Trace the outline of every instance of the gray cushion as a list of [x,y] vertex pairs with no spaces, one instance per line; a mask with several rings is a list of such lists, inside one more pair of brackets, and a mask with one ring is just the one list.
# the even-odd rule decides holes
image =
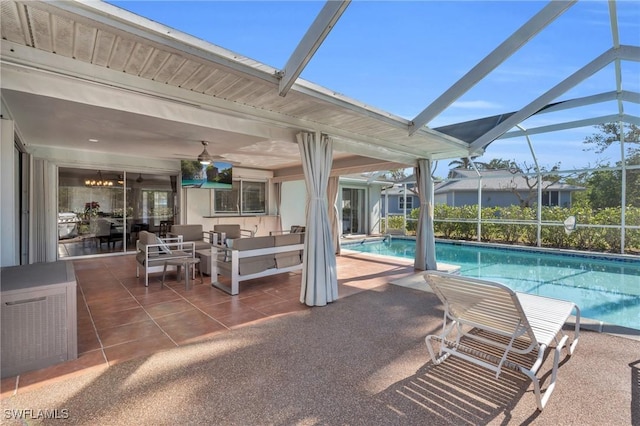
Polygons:
[[[240,259],[239,262],[239,275],[246,275],[264,271],[265,270],[275,267],[275,260],[273,255],[263,255]],[[263,237],[243,238],[234,239],[233,244],[233,248],[239,251],[273,247],[274,245],[274,236],[261,236]]]
[[172,225],[170,233],[176,235],[180,235],[183,237],[183,241],[199,241],[203,240],[203,229],[201,224],[191,224],[189,225]]
[[[301,257],[301,251],[299,250],[275,254],[275,260],[277,268],[284,268],[298,265],[302,262]],[[294,233],[290,234],[276,235],[275,238],[275,246],[282,246],[300,244],[304,234]]]
[[214,232],[219,232],[217,233],[223,232],[226,234],[226,238],[236,239],[241,237],[241,230],[240,225],[236,224],[218,224],[214,226]]
[[[158,243],[157,236],[154,234],[147,231],[141,231],[138,237],[140,244],[144,246],[156,244]],[[158,247],[152,247],[148,249],[150,255],[158,253]],[[142,253],[143,257],[144,259],[144,253]]]

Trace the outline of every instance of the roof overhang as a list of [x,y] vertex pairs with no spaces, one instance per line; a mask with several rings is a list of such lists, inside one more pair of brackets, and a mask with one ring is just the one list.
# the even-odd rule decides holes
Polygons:
[[[278,70],[103,2],[82,2],[3,1],[1,5],[3,41],[1,55],[3,113],[14,119],[26,147],[44,146],[100,152],[119,152],[148,158],[171,159],[193,158],[198,154],[201,140],[208,140],[212,150],[220,159],[244,167],[272,170],[279,180],[301,177],[300,159],[295,136],[300,131],[322,132],[334,137],[334,173],[367,171],[414,166],[419,158],[440,159],[468,156],[469,143],[424,127],[410,137],[408,120],[368,106],[301,79],[295,81],[285,97],[280,96]],[[89,138],[99,138],[100,144],[88,146]]]

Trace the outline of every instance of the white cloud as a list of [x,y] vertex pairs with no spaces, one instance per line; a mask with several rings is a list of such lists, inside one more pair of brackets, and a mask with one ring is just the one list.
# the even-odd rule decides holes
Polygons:
[[456,101],[450,106],[454,108],[473,109],[500,109],[501,107],[499,104],[487,101],[479,100],[475,101]]

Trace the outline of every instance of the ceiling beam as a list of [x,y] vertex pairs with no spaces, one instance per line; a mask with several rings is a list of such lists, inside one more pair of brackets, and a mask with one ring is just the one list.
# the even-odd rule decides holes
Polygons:
[[284,97],[301,73],[311,58],[320,46],[349,4],[351,0],[338,1],[332,0],[328,0],[314,21],[309,28],[287,62],[283,70],[276,73],[276,77],[280,78],[279,87],[279,95]]
[[498,138],[499,140],[536,134],[541,134],[570,129],[591,126],[620,120],[625,121],[620,115],[616,114],[611,115],[601,116],[587,119],[565,122],[551,125],[529,128],[524,131],[520,130],[508,132]]
[[[390,161],[378,160],[365,157],[354,156],[350,157],[335,159],[333,161],[330,176],[339,176],[347,174],[357,173],[372,172],[382,170],[390,170],[405,167],[404,164],[395,163]],[[292,166],[294,167],[285,168],[274,171],[273,182],[279,182],[295,180],[304,180],[304,174],[302,166]]]
[[471,143],[471,148],[472,152],[483,148],[494,140],[498,138],[518,124],[535,114],[555,99],[598,71],[616,59],[640,61],[640,48],[633,46],[621,46],[619,49],[611,48],[533,101],[515,113],[507,119],[484,134]]
[[617,100],[619,95],[616,91],[612,91],[563,101],[547,106],[535,114],[537,115],[571,109],[603,102],[613,101]]
[[414,118],[409,126],[409,135],[413,135],[416,131],[426,125],[442,112],[456,100],[474,86],[524,45],[538,33],[574,4],[577,0],[570,1],[551,1],[539,12],[502,43],[425,109]]

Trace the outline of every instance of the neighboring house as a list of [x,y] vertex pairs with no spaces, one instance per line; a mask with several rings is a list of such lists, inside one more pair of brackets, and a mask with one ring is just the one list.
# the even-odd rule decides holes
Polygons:
[[[388,181],[373,178],[367,174],[351,174],[339,177],[339,189],[336,203],[341,229],[341,235],[366,234],[380,234],[382,204],[381,195],[383,188],[389,185]],[[291,181],[282,183],[281,209],[282,223],[283,229],[287,229],[292,225],[301,224],[304,220],[304,204],[300,201],[306,199],[306,189],[304,181]]]
[[388,211],[388,215],[403,215],[406,207],[407,214],[409,214],[413,208],[419,207],[420,203],[419,197],[415,190],[415,182],[409,182],[405,184],[396,184],[391,187],[385,188],[382,195],[382,217],[386,217]]
[[[393,182],[391,186],[384,189],[382,195],[382,218],[386,217],[387,212],[391,215],[403,215],[405,211],[409,214],[411,210],[420,206],[420,199],[417,192],[415,176],[413,174],[397,182]],[[436,185],[440,182],[440,178],[435,178],[434,185]]]
[[[451,171],[448,181],[437,183],[434,188],[435,204],[444,204],[455,207],[478,204],[478,189],[480,181],[482,190],[481,197],[483,207],[503,207],[515,205],[533,206],[537,204],[537,182],[535,177],[526,177],[521,174],[510,174],[503,170],[495,170],[481,171],[481,179],[474,170],[456,169]],[[572,193],[586,189],[583,187],[542,180],[542,205],[547,206],[553,206],[570,207],[572,203]]]

